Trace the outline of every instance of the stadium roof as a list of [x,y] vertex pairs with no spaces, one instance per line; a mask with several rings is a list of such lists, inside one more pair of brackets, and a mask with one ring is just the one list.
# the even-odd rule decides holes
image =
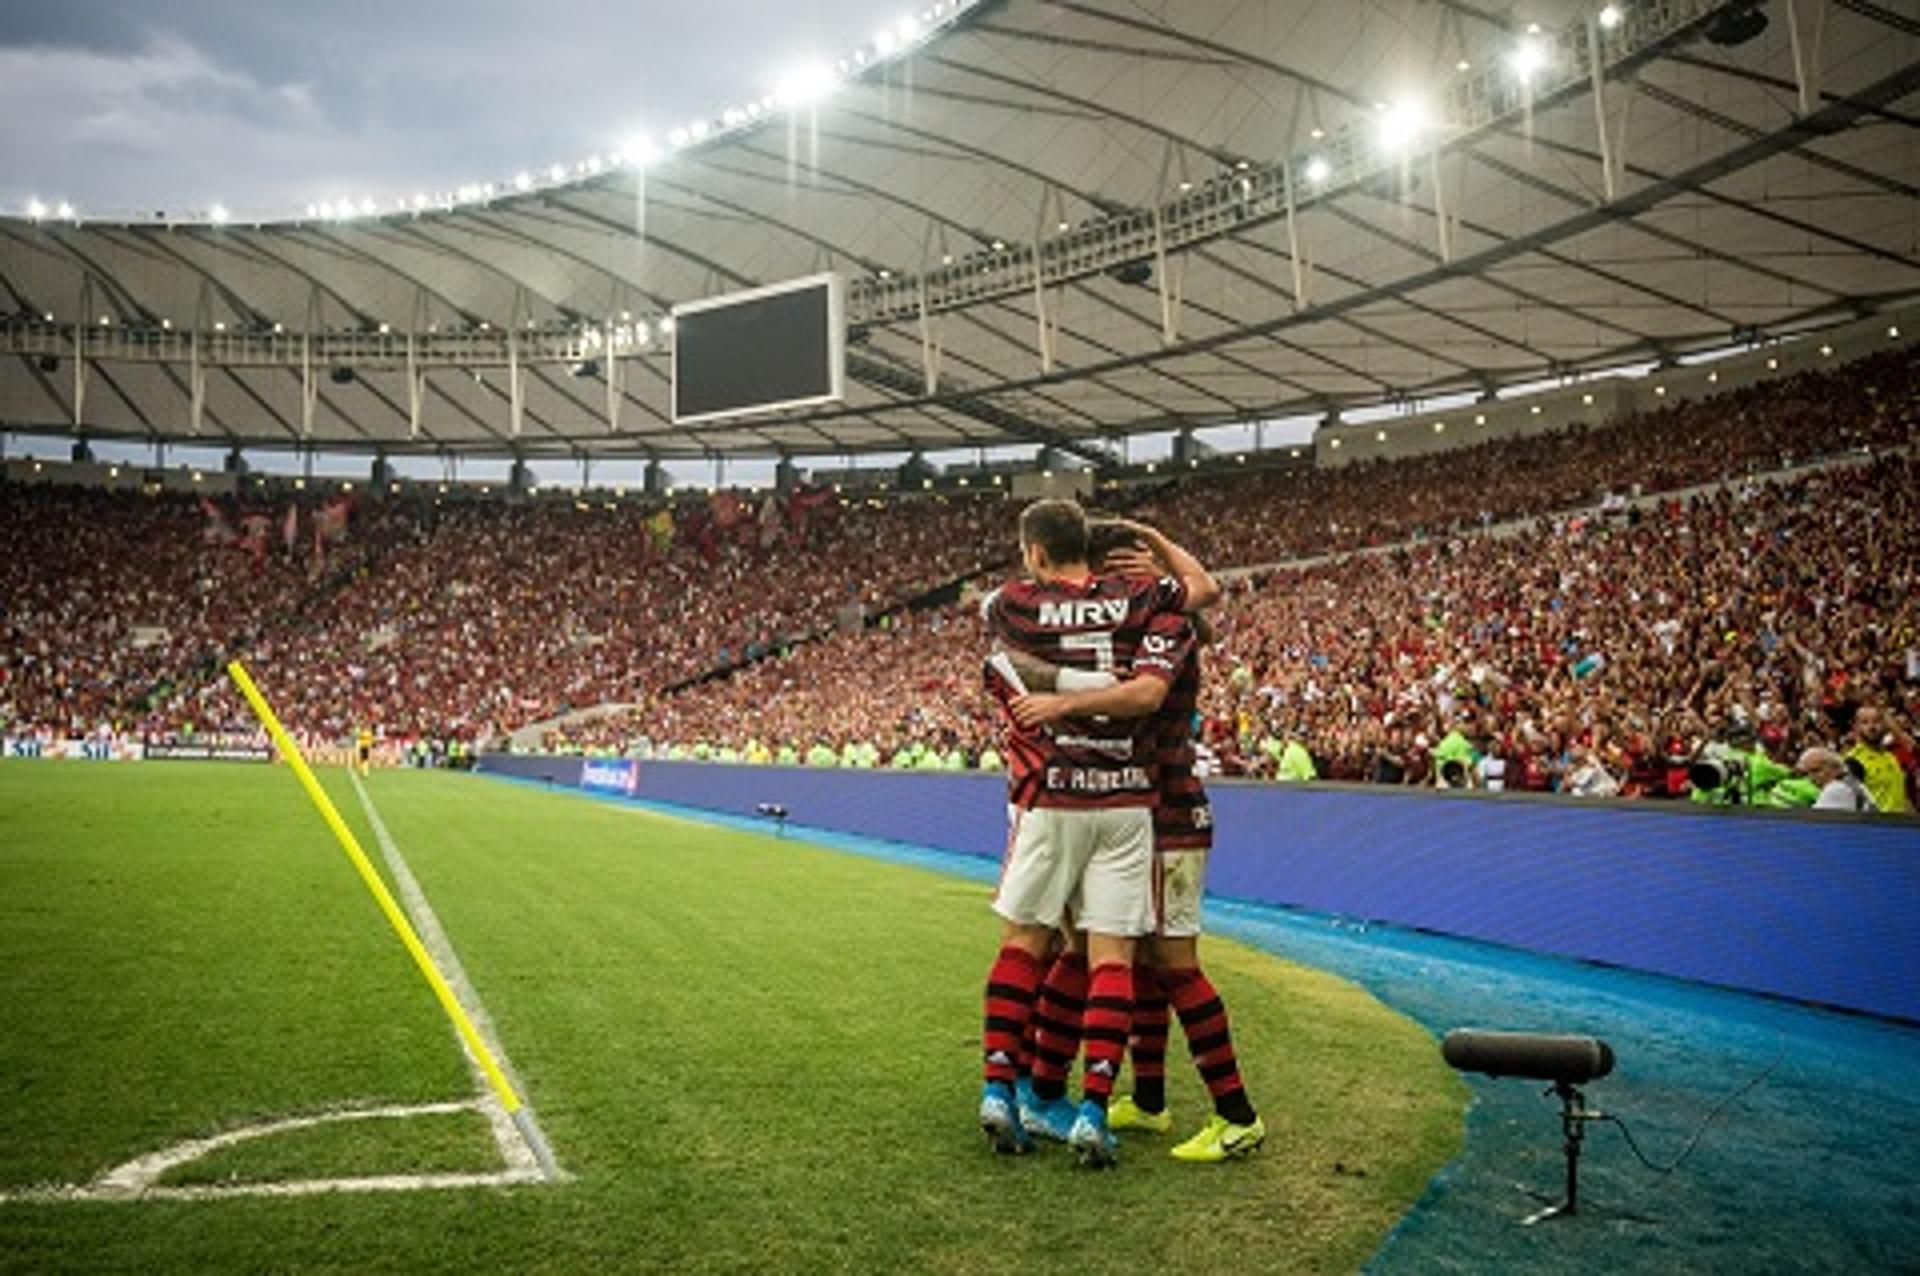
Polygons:
[[[0,222],[0,392],[6,427],[261,445],[622,454],[819,453],[1051,443],[1085,451],[1116,434],[1272,418],[1539,380],[1852,318],[1920,291],[1920,21],[1875,0],[1665,0],[1493,10],[1474,2],[1012,0],[931,7],[897,48],[870,47],[796,85],[792,101],[753,103],[626,155],[431,197],[403,210],[317,209],[257,225],[211,215],[101,221],[41,208]],[[850,278],[850,392],[844,406],[675,428],[661,318],[672,304],[829,269]]]

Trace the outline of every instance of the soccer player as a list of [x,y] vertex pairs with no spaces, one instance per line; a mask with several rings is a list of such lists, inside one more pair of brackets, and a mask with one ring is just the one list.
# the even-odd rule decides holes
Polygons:
[[1031,578],[1008,584],[989,598],[983,611],[998,642],[1048,663],[1097,671],[1130,670],[1129,680],[1104,692],[1134,707],[1127,726],[1060,715],[1048,726],[1020,722],[1013,712],[1026,692],[1006,659],[988,660],[988,689],[1010,710],[1006,738],[1011,832],[994,908],[1005,921],[1002,945],[987,978],[983,1038],[984,1078],[979,1121],[997,1151],[1022,1152],[1031,1146],[1014,1097],[1017,1059],[1055,930],[1068,910],[1087,933],[1089,976],[1084,1032],[1088,1048],[1081,1106],[1066,1139],[1084,1165],[1112,1165],[1115,1145],[1105,1113],[1130,1030],[1135,939],[1152,928],[1151,865],[1153,787],[1143,717],[1163,701],[1176,669],[1144,646],[1150,622],[1212,604],[1219,588],[1196,560],[1149,529],[1140,529],[1175,571],[1171,577],[1095,576],[1088,566],[1086,516],[1072,501],[1041,500],[1022,511],[1020,549]]
[[[1218,1162],[1250,1155],[1265,1139],[1265,1126],[1247,1096],[1238,1069],[1226,1007],[1201,966],[1198,949],[1206,863],[1213,832],[1210,804],[1196,772],[1192,722],[1201,683],[1197,649],[1162,651],[1177,662],[1178,673],[1150,723],[1159,797],[1154,810],[1155,898],[1160,901],[1159,927],[1141,946],[1145,962],[1135,968],[1135,1001],[1131,1039],[1135,1090],[1110,1104],[1109,1129],[1171,1130],[1165,1098],[1164,1067],[1170,1005],[1180,1017],[1194,1062],[1214,1101],[1215,1113],[1198,1133],[1171,1149],[1173,1158],[1193,1162]],[[1085,961],[1070,943],[1050,967],[1037,997],[1037,1031],[1029,1034],[1035,1099],[1023,1117],[1030,1131],[1051,1134],[1058,1122],[1057,1095],[1076,1048],[1080,1004],[1085,995]],[[1098,692],[1115,684],[1115,675],[1057,668],[1026,657],[1014,657],[1015,669],[1034,694],[1015,713],[1039,722],[1099,709]],[[1158,571],[1124,524],[1096,523],[1090,533],[1091,558],[1100,570]],[[1195,638],[1205,638],[1204,620],[1196,622]],[[1178,641],[1177,631],[1161,630],[1170,644]]]
[[355,764],[360,775],[364,778],[370,776],[370,762],[374,736],[370,728],[363,726],[357,732],[355,740]]

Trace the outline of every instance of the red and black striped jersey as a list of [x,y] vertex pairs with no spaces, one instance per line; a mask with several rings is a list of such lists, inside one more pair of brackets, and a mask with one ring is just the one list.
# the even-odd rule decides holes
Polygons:
[[1150,721],[1154,750],[1157,797],[1154,814],[1156,850],[1210,850],[1213,838],[1210,802],[1195,769],[1197,756],[1193,733],[1193,718],[1202,684],[1199,655],[1189,624],[1184,658],[1161,706]]
[[[991,637],[1011,648],[1054,665],[1107,672],[1126,669],[1172,681],[1179,670],[1168,623],[1190,628],[1183,614],[1186,588],[1175,578],[1100,576],[1077,581],[1017,581],[1000,588],[983,607]],[[1010,803],[1018,807],[1094,808],[1151,805],[1155,799],[1153,716],[1136,721],[1072,718],[1033,731],[1020,728],[1008,713],[1003,716],[1003,750],[1008,766]],[[986,671],[988,691],[1004,706],[1023,690],[1009,665],[989,659]]]

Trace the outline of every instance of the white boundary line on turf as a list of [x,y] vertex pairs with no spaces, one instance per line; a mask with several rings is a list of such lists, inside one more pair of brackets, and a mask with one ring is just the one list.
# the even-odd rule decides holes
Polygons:
[[115,1166],[87,1184],[50,1186],[0,1191],[0,1203],[208,1199],[238,1196],[302,1196],[328,1193],[410,1191],[483,1186],[504,1186],[541,1181],[537,1168],[530,1166],[487,1172],[449,1172],[238,1183],[168,1186],[158,1181],[170,1171],[240,1143],[332,1123],[453,1114],[483,1110],[479,1099],[432,1103],[349,1107],[239,1127],[216,1135],[185,1141]]
[[[513,1068],[484,1005],[466,975],[450,941],[380,815],[359,775],[350,767],[346,770],[415,930],[477,1032],[522,1099],[521,1116],[538,1141],[547,1144],[521,1080]],[[464,1039],[455,1034],[478,1091],[477,1107],[486,1117],[503,1159],[511,1172],[530,1174],[534,1180],[559,1181],[567,1176],[547,1157],[554,1170],[548,1174],[528,1137],[504,1109]]]

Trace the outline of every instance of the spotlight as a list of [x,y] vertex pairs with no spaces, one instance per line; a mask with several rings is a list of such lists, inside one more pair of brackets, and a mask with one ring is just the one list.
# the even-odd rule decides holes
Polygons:
[[1385,107],[1381,114],[1377,128],[1377,137],[1381,149],[1391,154],[1396,154],[1410,148],[1429,127],[1430,121],[1424,105],[1409,99],[1402,99]]
[[774,95],[776,104],[783,109],[792,110],[810,107],[828,95],[835,86],[835,77],[831,68],[822,63],[815,62],[798,67],[784,75],[775,86]]
[[1544,45],[1536,38],[1530,36],[1521,39],[1509,54],[1507,60],[1509,68],[1522,83],[1529,83],[1535,75],[1547,65],[1548,55]]

